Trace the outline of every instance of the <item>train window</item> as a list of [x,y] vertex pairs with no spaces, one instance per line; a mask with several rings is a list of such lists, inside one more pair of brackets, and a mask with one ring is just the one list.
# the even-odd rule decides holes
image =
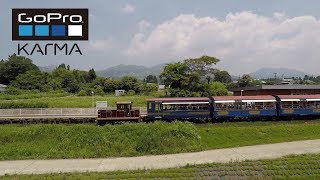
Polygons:
[[312,108],[312,109],[316,108],[320,108],[320,102],[314,101],[310,101],[306,103],[306,108]]
[[208,104],[164,104],[163,106],[163,110],[166,111],[195,111],[204,110],[208,110],[209,108]]
[[283,102],[282,103],[282,108],[287,109],[294,109],[305,108],[305,104],[304,102],[294,101],[285,101]]
[[275,109],[275,102],[264,102],[264,109]]
[[152,110],[152,103],[148,103],[148,110]]
[[170,104],[165,104],[164,106],[163,104],[163,109],[164,111],[173,110],[173,106]]
[[158,104],[155,104],[155,111],[160,111],[161,110],[160,107],[161,107],[160,104],[156,103]]

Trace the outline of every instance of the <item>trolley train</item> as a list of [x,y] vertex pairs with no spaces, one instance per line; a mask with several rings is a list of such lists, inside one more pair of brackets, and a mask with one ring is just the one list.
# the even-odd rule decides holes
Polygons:
[[248,96],[214,96],[206,98],[189,97],[177,98],[153,98],[147,100],[147,115],[142,117],[139,109],[132,109],[132,102],[117,103],[117,110],[98,110],[97,123],[112,121],[149,121],[162,120],[167,121],[176,120],[209,121],[214,122],[232,120],[268,120],[287,119],[311,117],[316,117],[320,115],[320,94],[316,95],[282,95]]

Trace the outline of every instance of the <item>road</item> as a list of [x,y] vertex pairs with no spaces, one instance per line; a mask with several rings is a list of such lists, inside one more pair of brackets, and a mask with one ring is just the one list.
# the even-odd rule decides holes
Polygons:
[[121,170],[153,169],[171,168],[185,166],[189,164],[199,164],[217,162],[223,163],[233,161],[255,160],[262,159],[271,159],[285,156],[295,154],[320,153],[320,139],[318,140],[312,140],[289,142],[273,144],[250,146],[230,148],[211,150],[199,152],[150,156],[130,157],[95,159],[74,159],[52,160],[30,160],[8,161],[0,161],[0,175],[11,174],[33,174],[52,173],[75,172],[97,172]]

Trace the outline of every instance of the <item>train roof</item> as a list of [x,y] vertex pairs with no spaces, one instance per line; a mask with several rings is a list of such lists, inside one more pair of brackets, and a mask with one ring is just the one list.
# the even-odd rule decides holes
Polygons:
[[268,95],[264,95],[266,96],[212,96],[212,98],[215,102],[216,103],[225,103],[239,102],[276,102],[276,100],[274,96]]
[[283,102],[283,100],[290,101],[296,101],[307,100],[305,101],[315,100],[320,101],[320,94],[316,94],[314,95],[277,95],[277,97],[279,97]]
[[203,97],[175,97],[173,98],[155,98],[147,99],[148,102],[188,102],[186,101],[191,102],[198,102],[196,101],[205,102],[209,102],[209,98]]

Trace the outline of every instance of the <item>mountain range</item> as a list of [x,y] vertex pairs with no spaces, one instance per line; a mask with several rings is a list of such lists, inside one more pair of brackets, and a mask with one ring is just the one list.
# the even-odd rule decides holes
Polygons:
[[146,76],[151,75],[159,76],[163,69],[163,67],[167,64],[161,64],[151,67],[142,66],[134,65],[124,65],[122,64],[117,66],[111,67],[101,71],[96,71],[96,74],[99,76],[106,77],[110,77],[117,78],[122,77],[127,75],[131,75],[136,77],[139,79],[144,79]]
[[[145,78],[146,76],[151,75],[159,76],[163,69],[163,67],[168,63],[162,63],[164,64],[159,64],[155,66],[150,67],[135,65],[123,65],[123,64],[112,67],[110,67],[104,70],[96,71],[96,74],[99,76],[105,77],[120,78],[127,75],[131,75],[136,77],[141,80]],[[249,74],[252,78],[259,79],[274,78],[276,73],[277,78],[284,78],[299,77],[303,78],[305,75],[309,75],[308,73],[293,69],[283,68],[262,68]],[[51,65],[50,66],[44,67],[39,67],[41,71],[45,72],[49,72],[53,71],[56,67],[57,66]],[[231,75],[232,79],[236,80],[240,77],[238,76]]]
[[295,77],[299,77],[303,78],[305,75],[309,75],[308,73],[293,69],[283,68],[262,68],[258,70],[249,74],[252,77],[257,79],[274,78],[276,72],[276,75],[278,79]]

